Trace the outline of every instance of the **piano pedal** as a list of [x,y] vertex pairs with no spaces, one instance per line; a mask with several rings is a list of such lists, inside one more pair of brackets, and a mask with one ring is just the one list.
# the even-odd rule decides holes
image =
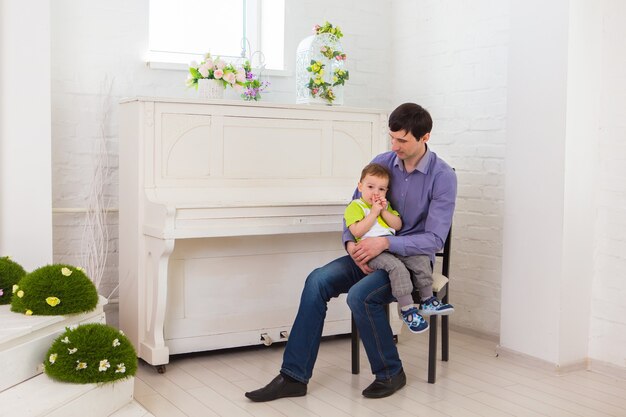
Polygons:
[[273,342],[270,336],[266,333],[262,333],[260,339],[265,346],[270,346]]
[[288,339],[288,332],[286,331],[281,331],[280,334],[280,338],[286,340]]

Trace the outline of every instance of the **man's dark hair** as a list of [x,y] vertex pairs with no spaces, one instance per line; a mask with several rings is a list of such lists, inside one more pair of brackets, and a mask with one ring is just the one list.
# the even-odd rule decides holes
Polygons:
[[395,132],[403,130],[409,132],[418,140],[427,133],[431,132],[433,123],[430,115],[426,109],[415,103],[404,103],[396,108],[389,116],[389,127],[390,131]]

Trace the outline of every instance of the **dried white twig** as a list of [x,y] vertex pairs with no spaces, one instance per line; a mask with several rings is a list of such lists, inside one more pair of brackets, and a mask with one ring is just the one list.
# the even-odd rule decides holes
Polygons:
[[104,274],[108,257],[109,233],[108,229],[107,218],[110,207],[110,198],[104,196],[104,188],[110,177],[109,157],[106,140],[106,128],[110,112],[113,81],[106,76],[102,83],[100,94],[101,100],[99,113],[100,117],[99,129],[94,158],[94,171],[87,201],[87,208],[82,237],[82,260],[83,266],[99,292],[101,282]]

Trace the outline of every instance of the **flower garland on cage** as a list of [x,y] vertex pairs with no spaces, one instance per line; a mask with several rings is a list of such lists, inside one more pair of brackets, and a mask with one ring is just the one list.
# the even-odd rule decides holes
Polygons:
[[[332,104],[336,97],[333,87],[345,85],[345,81],[349,80],[349,71],[342,69],[334,69],[332,76],[332,83],[324,80],[325,66],[323,62],[315,60],[311,60],[310,65],[305,69],[312,74],[307,85],[312,97],[319,97],[327,101]],[[334,27],[331,23],[325,22],[324,26],[316,25],[312,28],[316,35],[327,33],[339,39],[344,36],[338,26]],[[320,49],[320,53],[326,58],[330,60],[345,61],[347,56],[344,52],[334,49],[327,45],[323,45]]]

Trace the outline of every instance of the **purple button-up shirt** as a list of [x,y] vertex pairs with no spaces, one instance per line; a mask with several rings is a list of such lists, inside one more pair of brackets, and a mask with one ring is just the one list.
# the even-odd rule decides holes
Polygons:
[[[388,168],[392,175],[387,196],[388,201],[400,214],[402,221],[402,228],[393,236],[388,236],[390,252],[398,255],[409,256],[420,254],[429,255],[434,264],[434,254],[442,248],[451,225],[455,204],[457,188],[456,174],[450,166],[427,148],[426,152],[413,172],[407,173],[401,160],[392,152],[386,152],[375,157],[372,162],[378,163]],[[344,221],[343,243],[356,240],[345,226]],[[352,198],[360,198],[360,193],[356,190]]]

